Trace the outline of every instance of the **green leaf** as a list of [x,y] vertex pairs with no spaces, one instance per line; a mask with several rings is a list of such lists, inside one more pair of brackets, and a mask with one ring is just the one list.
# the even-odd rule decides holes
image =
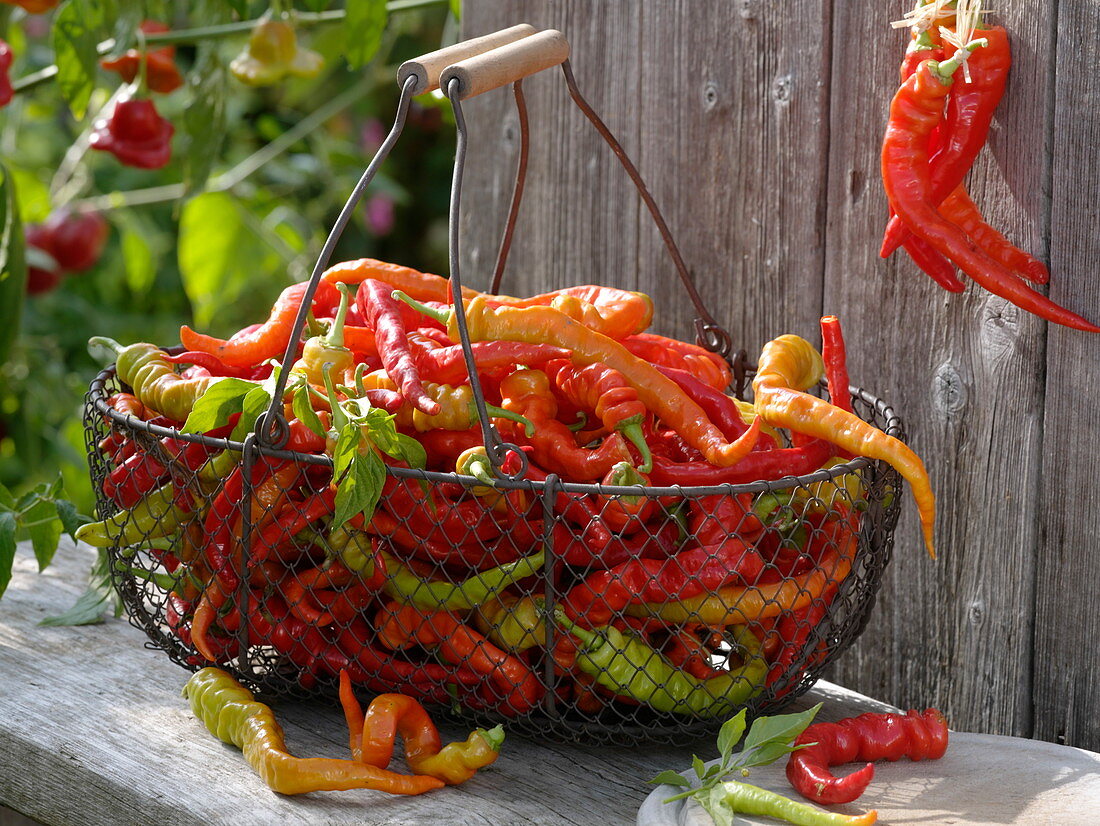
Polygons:
[[341,430],[333,456],[334,468],[334,478],[338,480],[335,500],[334,527],[338,527],[360,512],[369,520],[373,513],[381,494],[385,479],[385,467],[379,456],[371,449],[361,450],[362,436],[356,423],[350,423]]
[[6,166],[0,163],[0,235],[0,365],[5,364],[18,333],[26,290],[27,276],[24,254],[24,236],[19,215],[15,184]]
[[195,324],[201,328],[208,328],[218,311],[233,303],[254,277],[264,253],[241,207],[233,196],[221,192],[200,194],[184,204],[180,221],[178,252],[179,268],[185,291],[193,307]]
[[703,780],[705,775],[706,769],[704,762],[701,758],[696,755],[693,755],[692,766],[696,775],[699,780]]
[[229,377],[212,384],[195,403],[183,427],[183,432],[202,433],[226,425],[230,416],[243,411],[245,397],[258,387],[255,383],[241,379]]
[[760,717],[754,721],[745,740],[743,751],[747,752],[770,742],[790,743],[810,725],[823,704],[819,703],[815,706],[802,712],[791,714]]
[[690,781],[681,774],[671,770],[666,770],[661,772],[647,782],[659,785],[670,785],[684,787],[688,787],[691,785]]
[[723,760],[723,764],[727,764],[734,748],[744,733],[746,725],[746,713],[743,708],[739,713],[725,722],[721,728],[717,740],[718,750]]
[[25,168],[11,167],[9,171],[14,181],[18,194],[18,211],[21,222],[44,222],[51,212],[49,186],[39,177],[39,173]]
[[58,69],[56,80],[58,87],[76,119],[83,119],[94,88],[99,58],[97,46],[109,30],[109,4],[101,0],[67,0],[60,8],[54,18],[51,36],[55,62]]
[[23,515],[23,522],[30,538],[40,572],[48,567],[56,552],[62,531],[62,524],[57,515],[56,505],[49,499],[41,498]]
[[14,510],[16,506],[16,502],[15,498],[7,487],[0,483],[0,508],[7,510]]
[[339,482],[351,466],[357,454],[362,443],[362,433],[360,429],[354,422],[345,425],[338,433],[336,446],[333,453],[333,460],[334,466],[333,477]]
[[327,434],[320,420],[310,402],[310,395],[306,386],[303,384],[298,387],[293,396],[292,403],[292,410],[294,414],[308,429],[321,438],[326,438]]
[[387,20],[386,0],[348,0],[346,7],[346,16],[343,28],[346,34],[346,43],[345,54],[350,68],[354,70],[361,68],[371,61],[380,47]]
[[451,13],[455,18],[457,20],[461,20],[462,14],[462,0],[449,0],[449,8]]
[[14,513],[8,511],[0,513],[0,596],[2,596],[8,585],[11,578],[16,546],[16,519]]
[[193,91],[191,100],[183,115],[183,130],[188,139],[184,157],[184,180],[188,194],[202,191],[220,154],[227,129],[227,75],[225,66],[214,43],[204,43],[200,49],[198,60],[188,79]]
[[134,293],[141,295],[148,293],[155,283],[156,277],[156,271],[152,252],[144,235],[128,227],[121,232],[121,247],[125,269],[125,276],[127,284]]
[[66,500],[59,499],[54,502],[58,518],[62,526],[63,531],[67,534],[75,541],[75,533],[78,528],[91,520],[79,513],[76,507],[73,503]]
[[330,0],[301,0],[306,9],[310,11],[317,12],[323,11],[329,4]]
[[715,826],[733,826],[734,809],[727,802],[727,792],[723,784],[718,784],[696,798],[714,821]]
[[790,741],[771,740],[761,744],[745,754],[743,759],[738,764],[744,767],[751,767],[768,765],[798,749],[790,744]]
[[88,586],[71,607],[60,615],[48,617],[39,622],[39,626],[76,626],[102,623],[105,612],[112,609],[117,617],[120,613],[121,605],[110,581],[108,556],[105,549],[100,549],[90,574]]
[[230,437],[232,440],[241,441],[254,429],[256,421],[261,414],[268,410],[271,400],[271,394],[264,386],[255,386],[243,397],[241,416]]

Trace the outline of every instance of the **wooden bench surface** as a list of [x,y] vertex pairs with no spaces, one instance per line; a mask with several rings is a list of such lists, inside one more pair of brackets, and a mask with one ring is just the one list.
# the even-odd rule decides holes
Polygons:
[[[40,575],[28,547],[19,548],[14,577],[0,604],[0,805],[6,806],[47,824],[155,824],[386,824],[630,824],[651,787],[646,781],[665,768],[685,769],[696,751],[706,760],[716,756],[712,737],[686,747],[573,745],[509,737],[498,761],[466,784],[411,798],[366,791],[320,793],[291,798],[273,794],[250,770],[237,750],[219,742],[194,718],[180,691],[188,675],[161,652],[144,648],[145,636],[122,619],[86,627],[40,628],[36,623],[69,607],[80,592],[93,555],[89,548],[63,544],[50,568]],[[346,736],[340,708],[322,702],[282,702],[274,706],[292,754],[346,757]],[[825,682],[797,702],[798,709],[825,700],[821,720],[890,707]],[[445,722],[440,728],[445,740],[466,737],[460,726]]]

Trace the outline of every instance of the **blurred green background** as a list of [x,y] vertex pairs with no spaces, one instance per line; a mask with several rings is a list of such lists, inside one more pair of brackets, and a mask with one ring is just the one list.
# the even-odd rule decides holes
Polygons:
[[[373,59],[355,70],[344,59],[357,28],[345,19],[318,23],[318,13],[340,17],[344,3],[302,0],[273,9],[295,21],[300,42],[325,56],[325,68],[315,79],[292,78],[262,89],[245,86],[224,69],[248,42],[248,32],[177,45],[176,60],[188,83],[174,93],[152,96],[159,112],[176,126],[171,163],[157,171],[125,167],[109,152],[80,152],[80,139],[120,83],[119,76],[98,70],[87,116],[75,119],[57,82],[46,81],[21,90],[0,114],[0,154],[16,185],[19,213],[24,224],[38,224],[60,207],[97,210],[110,222],[110,235],[102,258],[90,271],[68,275],[54,291],[24,299],[18,337],[0,369],[0,483],[17,493],[62,475],[67,496],[84,513],[93,513],[93,497],[87,477],[81,407],[86,386],[100,367],[85,350],[89,336],[107,335],[121,342],[178,343],[181,323],[223,337],[264,318],[283,287],[307,277],[333,220],[391,124],[397,98],[396,65],[453,40],[457,30],[454,4],[416,0],[389,2]],[[446,213],[454,140],[449,115],[434,97],[418,98],[405,132],[341,240],[333,261],[370,256],[437,272],[446,271]],[[5,5],[2,31],[13,52],[12,80],[26,77],[54,63],[57,17],[100,12],[112,24],[111,12],[162,21],[179,30],[255,19],[272,10],[268,1],[129,2],[67,0],[57,9],[38,16]]]

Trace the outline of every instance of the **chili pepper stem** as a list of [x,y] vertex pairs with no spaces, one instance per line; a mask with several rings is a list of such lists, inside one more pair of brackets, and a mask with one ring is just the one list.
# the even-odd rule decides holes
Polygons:
[[394,290],[391,295],[396,300],[402,301],[421,313],[444,325],[448,325],[453,311],[445,310],[438,310],[430,307],[412,298],[401,290]]
[[340,282],[337,286],[341,294],[340,302],[332,324],[324,339],[325,344],[334,348],[344,347],[344,330],[347,313],[349,308],[350,288],[347,284]]
[[336,392],[332,379],[328,371],[322,371],[322,374],[326,389],[328,399],[332,409],[332,423],[335,430],[339,432],[348,424],[350,420],[337,399]]
[[641,456],[641,462],[638,466],[638,470],[644,473],[649,473],[652,469],[652,453],[644,436],[640,417],[631,417],[631,419],[623,420],[617,429],[636,447]]
[[942,62],[929,61],[930,68],[945,85],[953,82],[953,75],[962,65],[968,55],[977,49],[988,45],[988,39],[983,38],[967,43],[965,49],[959,51],[951,58]]

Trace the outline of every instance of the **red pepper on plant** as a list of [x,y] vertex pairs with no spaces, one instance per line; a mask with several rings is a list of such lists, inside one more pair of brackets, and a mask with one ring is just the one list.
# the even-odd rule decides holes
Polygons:
[[11,100],[14,93],[9,74],[13,59],[12,52],[7,42],[0,40],[0,108],[6,106]]
[[65,271],[76,272],[87,270],[96,264],[101,255],[110,231],[107,221],[97,212],[83,212],[73,213],[65,208],[50,215],[42,227],[47,234],[48,252],[53,256],[60,268]]
[[50,251],[50,232],[42,225],[28,225],[25,230],[27,266],[27,294],[32,295],[44,294],[53,290],[61,283],[63,273]]
[[[126,83],[133,82],[138,76],[142,68],[141,64],[145,62],[145,83],[150,91],[167,94],[182,86],[184,80],[174,61],[175,48],[172,44],[142,52],[137,49],[131,49],[115,59],[104,58],[100,62],[101,67],[108,71],[117,72]],[[155,21],[147,21],[141,24],[140,30],[146,34],[169,32],[171,27]]]
[[167,164],[171,156],[171,139],[175,129],[171,123],[159,115],[153,102],[147,99],[118,101],[109,118],[96,121],[88,142],[92,149],[111,152],[125,165],[145,169],[159,169]]
[[29,14],[43,14],[53,9],[59,4],[60,0],[0,0],[2,2],[9,5],[17,5],[23,9]]

